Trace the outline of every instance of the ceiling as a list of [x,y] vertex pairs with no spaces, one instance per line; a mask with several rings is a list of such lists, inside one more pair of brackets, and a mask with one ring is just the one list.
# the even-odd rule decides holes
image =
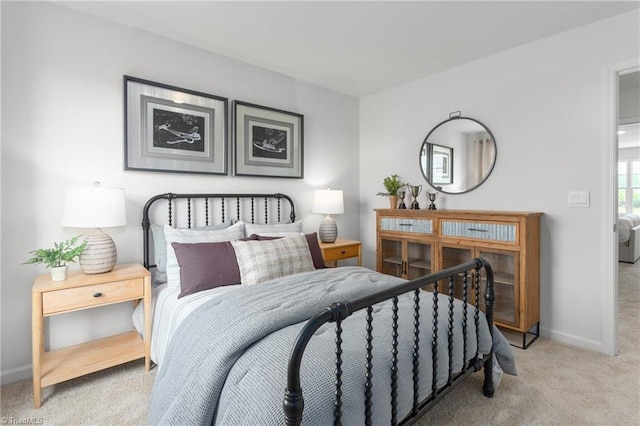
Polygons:
[[253,1],[86,1],[54,2],[78,11],[153,33],[349,95],[360,97],[390,88],[543,38],[638,8],[640,1],[403,1]]

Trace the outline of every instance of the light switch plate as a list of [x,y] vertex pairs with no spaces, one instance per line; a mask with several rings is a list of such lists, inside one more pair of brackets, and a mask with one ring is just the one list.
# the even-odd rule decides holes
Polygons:
[[573,208],[586,208],[590,207],[590,195],[589,191],[570,191],[568,194],[568,207]]

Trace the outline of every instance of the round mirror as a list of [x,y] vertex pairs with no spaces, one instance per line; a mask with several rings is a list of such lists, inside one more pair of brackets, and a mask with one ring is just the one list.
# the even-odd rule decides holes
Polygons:
[[422,145],[419,158],[421,170],[426,180],[433,188],[444,193],[455,194],[468,192],[476,188],[485,181],[493,169],[496,159],[497,151],[494,137],[488,128],[478,121],[470,118],[458,116],[441,122],[428,133]]

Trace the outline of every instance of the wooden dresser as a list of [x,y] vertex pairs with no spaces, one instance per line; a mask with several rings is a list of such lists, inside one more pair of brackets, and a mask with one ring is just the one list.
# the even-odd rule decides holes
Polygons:
[[[377,271],[387,274],[412,279],[445,269],[476,257],[482,257],[490,263],[494,272],[495,307],[494,320],[496,325],[522,334],[522,347],[527,347],[539,334],[539,297],[540,219],[543,213],[535,212],[473,211],[459,210],[434,210],[376,209],[377,223]],[[484,277],[481,277],[481,295],[484,289]],[[527,335],[536,336],[527,342]]]

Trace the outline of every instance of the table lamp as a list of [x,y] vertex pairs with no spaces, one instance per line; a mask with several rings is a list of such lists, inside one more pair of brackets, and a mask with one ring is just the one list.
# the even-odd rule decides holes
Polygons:
[[325,190],[315,190],[313,199],[312,212],[315,213],[326,214],[325,218],[321,221],[318,234],[320,239],[323,243],[334,243],[338,235],[337,225],[334,220],[330,215],[333,214],[340,214],[344,213],[343,196],[343,190],[335,190],[327,189]]
[[95,182],[93,187],[72,187],[67,190],[61,226],[79,228],[94,228],[86,237],[87,246],[79,258],[79,264],[85,274],[98,274],[111,271],[117,262],[117,252],[115,244],[111,237],[100,228],[122,226],[126,225],[126,216],[124,190],[120,188],[112,188],[100,187],[100,182]]

